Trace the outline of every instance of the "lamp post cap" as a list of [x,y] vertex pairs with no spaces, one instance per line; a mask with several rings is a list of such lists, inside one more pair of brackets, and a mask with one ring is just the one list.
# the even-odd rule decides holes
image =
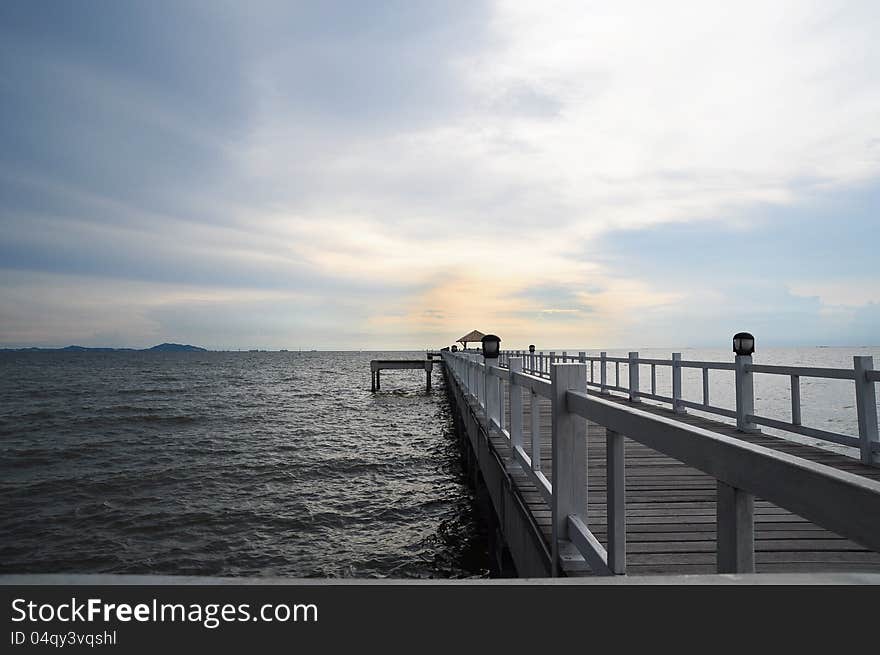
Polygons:
[[737,355],[744,356],[751,355],[755,349],[755,338],[751,333],[745,332],[737,332],[733,338],[733,350]]
[[491,334],[487,334],[481,338],[483,356],[488,359],[494,359],[498,358],[500,350],[500,339],[497,335]]

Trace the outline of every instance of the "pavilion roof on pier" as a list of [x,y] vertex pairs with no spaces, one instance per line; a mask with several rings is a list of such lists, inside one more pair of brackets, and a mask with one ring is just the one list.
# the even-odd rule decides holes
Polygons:
[[466,348],[467,342],[480,342],[485,335],[481,332],[477,330],[474,330],[469,333],[458,339],[457,342],[462,343]]

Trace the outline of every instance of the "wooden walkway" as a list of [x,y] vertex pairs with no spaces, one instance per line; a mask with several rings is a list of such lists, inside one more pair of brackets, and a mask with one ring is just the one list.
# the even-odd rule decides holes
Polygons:
[[[625,439],[627,574],[638,575],[666,573],[689,574],[716,573],[716,482],[714,478],[632,440]],[[756,572],[813,572],[880,571],[880,555],[770,503],[755,498],[755,550]],[[726,424],[689,414],[677,415],[665,408],[642,403],[640,409],[684,422],[880,481],[880,469],[863,465],[857,460],[809,446],[761,434],[745,434]],[[602,543],[606,543],[606,436],[604,427],[588,422],[588,526]],[[538,490],[518,465],[507,467],[519,496],[526,505],[549,545],[551,537],[551,511]],[[550,442],[550,401],[542,398],[540,402],[540,435],[542,446],[542,472],[551,479]],[[510,458],[509,441],[494,429],[489,439],[501,458]],[[525,452],[531,452],[530,403],[524,398],[523,438]],[[566,575],[590,575],[589,569],[585,566],[567,567]],[[505,426],[509,425],[509,385],[505,384]],[[627,400],[611,396],[602,397],[629,405]]]

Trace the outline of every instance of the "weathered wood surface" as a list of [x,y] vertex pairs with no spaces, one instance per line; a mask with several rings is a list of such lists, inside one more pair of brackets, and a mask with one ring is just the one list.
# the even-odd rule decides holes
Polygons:
[[[625,459],[627,572],[631,575],[670,573],[714,573],[716,569],[716,483],[715,479],[626,437],[624,441]],[[757,497],[754,504],[755,566],[757,572],[799,572],[880,571],[880,555]],[[880,481],[880,469],[863,465],[857,460],[806,445],[760,434],[745,434],[728,425],[689,414],[675,414],[676,418],[690,424]],[[603,427],[589,422],[587,426],[588,460],[588,524],[591,531],[607,546],[606,469],[606,433]],[[552,529],[551,510],[540,492],[517,464],[507,467],[522,498],[550,544]],[[542,471],[551,481],[550,432],[551,402],[542,398],[538,400]],[[527,394],[523,400],[523,449],[532,453],[532,404]],[[509,441],[494,430],[490,441],[503,457],[510,457]],[[669,409],[642,402],[640,409],[668,417],[674,415]],[[505,425],[510,425],[509,385],[505,384]],[[590,575],[586,566],[569,566],[567,575]],[[626,404],[625,399],[609,399]]]

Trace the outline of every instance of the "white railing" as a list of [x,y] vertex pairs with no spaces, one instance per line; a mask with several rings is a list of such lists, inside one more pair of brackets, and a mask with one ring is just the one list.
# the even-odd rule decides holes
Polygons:
[[[554,576],[558,573],[559,558],[580,554],[597,574],[623,574],[626,570],[625,436],[716,478],[717,568],[719,573],[754,572],[754,496],[758,496],[871,549],[880,551],[880,482],[664,417],[587,392],[587,364],[583,353],[579,354],[580,363],[567,363],[553,358],[549,378],[524,371],[524,357],[505,355],[506,368],[472,353],[444,353],[450,376],[477,412],[487,434],[496,431],[509,441],[512,464],[518,465],[530,478],[552,510],[551,548]],[[586,420],[606,428],[607,539],[604,546],[590,529],[587,499],[587,453]],[[541,470],[541,446],[539,412],[539,397],[551,400],[550,479]],[[531,404],[531,449],[527,454],[523,446],[523,394]],[[509,384],[510,426],[504,427],[504,383]],[[866,376],[875,383],[877,375]],[[533,370],[541,371],[540,361]],[[743,361],[736,366],[745,369]]]
[[[853,369],[761,365],[753,363],[751,356],[736,356],[734,362],[689,361],[681,359],[681,353],[672,353],[671,359],[640,358],[638,352],[630,352],[627,357],[609,357],[605,351],[593,357],[582,351],[575,355],[551,352],[502,351],[500,361],[503,367],[514,357],[522,358],[524,372],[548,379],[553,363],[587,363],[587,387],[604,394],[625,396],[633,403],[646,399],[669,405],[677,413],[685,413],[688,408],[736,420],[737,428],[745,432],[758,432],[761,426],[859,449],[861,462],[880,467],[880,444],[875,383],[880,382],[880,371],[874,370],[872,356],[853,356]],[[801,378],[852,380],[855,384],[855,407],[859,437],[802,425],[800,390]],[[789,420],[755,414],[754,393],[754,374],[790,377],[791,414]],[[735,407],[727,408],[710,403],[710,374],[712,370],[733,371],[735,378]],[[682,394],[682,369],[702,370],[702,402],[687,401]],[[671,395],[660,395],[657,384],[657,367],[671,368]],[[641,366],[650,366],[650,391],[641,391],[639,378]],[[626,379],[621,382],[620,371],[621,363],[627,367]],[[608,370],[613,365],[614,384],[609,380]]]

